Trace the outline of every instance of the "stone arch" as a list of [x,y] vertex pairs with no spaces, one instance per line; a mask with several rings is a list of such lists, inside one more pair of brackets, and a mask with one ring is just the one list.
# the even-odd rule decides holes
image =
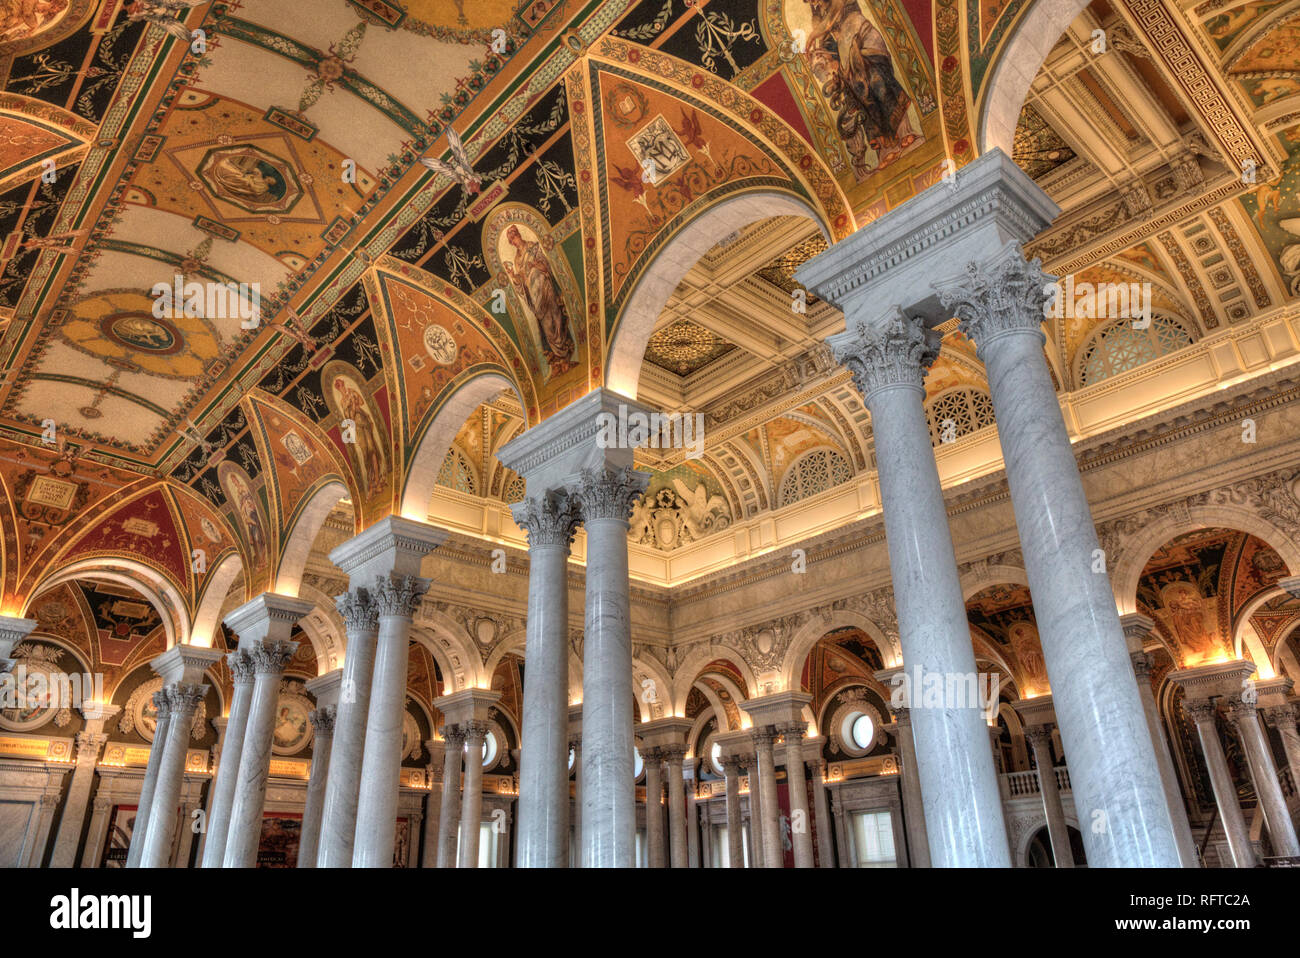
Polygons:
[[804,663],[814,647],[827,633],[843,627],[859,628],[873,640],[887,668],[902,665],[901,647],[865,614],[849,609],[834,610],[827,618],[816,614],[796,632],[783,660],[780,673],[786,688],[795,689],[799,683]]
[[977,144],[981,154],[998,147],[1009,157],[1013,153],[1015,130],[1032,82],[1052,49],[1071,24],[1088,5],[1088,0],[1032,0],[1013,27],[997,58],[990,68],[981,98],[977,98]]
[[191,622],[184,599],[171,581],[160,573],[143,563],[123,557],[93,557],[71,563],[43,579],[24,602],[23,612],[29,607],[36,597],[53,587],[83,577],[98,578],[130,587],[140,593],[159,613],[165,631],[167,648],[188,643],[191,635]]
[[209,571],[204,581],[195,607],[193,624],[191,630],[191,636],[207,637],[207,644],[211,645],[220,627],[226,602],[232,587],[243,570],[243,563],[239,553],[231,553],[219,561],[218,565]]
[[333,479],[319,486],[297,510],[291,528],[287,531],[273,580],[272,591],[284,595],[298,595],[309,554],[324,523],[339,501],[350,495],[349,489],[341,480]]
[[[1047,824],[1045,813],[1037,812],[1033,822],[1029,827],[1024,829],[1018,840],[1014,867],[1023,868],[1028,867],[1028,849],[1035,837],[1041,832],[1047,830]],[[1077,817],[1067,812],[1064,817],[1067,827],[1078,832],[1082,832]]]
[[614,392],[632,398],[636,397],[641,367],[648,342],[658,319],[672,294],[690,269],[723,237],[760,221],[779,216],[799,216],[815,223],[829,243],[833,234],[821,215],[805,200],[789,192],[776,189],[766,189],[732,195],[695,214],[665,243],[639,277],[613,330],[607,349],[605,384]]
[[710,643],[695,646],[677,666],[671,686],[671,699],[675,708],[684,708],[690,689],[700,677],[707,665],[715,660],[722,659],[733,665],[741,676],[745,684],[744,688],[733,691],[733,696],[738,692],[737,702],[746,700],[757,691],[757,682],[753,672],[741,651],[730,645],[719,643]]
[[483,671],[483,661],[477,649],[472,647],[462,636],[463,630],[458,623],[444,612],[426,610],[418,618],[413,628],[413,636],[418,629],[432,643],[429,647],[443,673],[448,692],[472,687],[486,688],[492,673]]
[[961,577],[963,602],[967,602],[978,593],[991,586],[1008,583],[1028,587],[1027,571],[1022,567],[1003,564],[991,564],[987,566],[969,568]]
[[430,503],[442,463],[457,434],[474,410],[506,389],[512,390],[524,410],[529,409],[515,382],[502,371],[487,369],[474,374],[464,381],[445,399],[412,449],[398,509],[403,517],[427,522]]
[[1225,504],[1192,506],[1183,515],[1166,515],[1150,523],[1130,536],[1115,566],[1112,584],[1120,614],[1138,612],[1136,605],[1137,590],[1142,571],[1157,548],[1179,535],[1205,528],[1227,528],[1254,536],[1273,548],[1286,564],[1290,575],[1300,571],[1300,545],[1287,533],[1254,512],[1238,506]]
[[[438,636],[438,630],[423,628],[418,624],[412,626],[410,638],[425,648],[433,658],[443,678],[443,695],[465,688],[472,687],[473,683],[458,684],[456,676],[456,672],[452,665],[452,658]],[[433,722],[431,717],[431,727],[433,727]]]
[[1289,594],[1278,585],[1262,591],[1246,603],[1233,624],[1233,641],[1234,657],[1244,659],[1244,652],[1249,649],[1252,661],[1258,666],[1268,665],[1275,674],[1280,674],[1280,654],[1289,631],[1280,636],[1270,657],[1262,642],[1253,629],[1247,631],[1246,627],[1257,610],[1269,601]]

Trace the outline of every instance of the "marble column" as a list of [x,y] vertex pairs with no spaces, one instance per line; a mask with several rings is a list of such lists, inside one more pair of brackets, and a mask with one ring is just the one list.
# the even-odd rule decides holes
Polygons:
[[172,853],[177,824],[177,811],[195,711],[209,689],[207,685],[174,684],[166,686],[160,691],[167,701],[170,718],[166,740],[162,745],[162,758],[159,765],[146,840],[139,867],[151,868],[168,867]]
[[1074,864],[1064,812],[1058,787],[1052,755],[1050,726],[1045,725],[1026,726],[1024,732],[1033,749],[1040,791],[1043,803],[1054,861],[1057,868],[1073,868]]
[[353,867],[390,868],[393,860],[398,800],[412,618],[430,581],[410,574],[377,577],[371,590],[378,612],[378,637],[366,729],[360,788],[358,798]]
[[351,867],[353,857],[357,810],[378,632],[378,607],[367,587],[357,586],[336,598],[336,606],[345,623],[347,643],[330,753],[331,774],[327,777],[317,855],[317,867]]
[[586,582],[583,660],[583,867],[633,867],[635,863],[635,797],[632,789],[634,740],[630,603],[628,568],[628,520],[633,505],[643,495],[650,476],[629,468],[585,470],[577,491],[586,532]]
[[482,812],[482,749],[487,727],[486,722],[471,720],[463,724],[465,739],[465,771],[460,820],[461,826],[460,847],[457,868],[477,868],[479,856],[479,836]]
[[665,841],[664,836],[662,767],[663,755],[659,749],[642,747],[642,756],[645,772],[645,786],[646,798],[645,807],[647,858],[648,867],[656,869],[665,867]]
[[1119,617],[1130,652],[1130,657],[1149,736],[1153,744],[1160,779],[1182,867],[1187,868],[1200,867],[1200,860],[1190,826],[1185,805],[1150,679],[1152,659],[1143,649],[1143,643],[1154,627],[1154,622],[1148,617],[1135,612]]
[[337,706],[331,705],[321,706],[318,698],[317,708],[312,710],[309,717],[313,728],[313,750],[301,829],[297,863],[298,868],[316,868],[325,792],[331,756],[331,749]]
[[761,825],[764,868],[784,868],[784,853],[779,821],[780,813],[775,772],[774,743],[776,736],[775,730],[768,725],[753,731],[759,774],[759,789],[761,793]]
[[1105,825],[1083,829],[1089,864],[1095,867],[1177,867],[1180,862],[1154,749],[1140,700],[1093,519],[1043,351],[1045,294],[1051,287],[1037,260],[1026,262],[1018,244],[1011,242],[983,263],[969,263],[964,279],[936,287],[944,305],[955,312],[986,368],[1006,474],[1063,745],[1069,757],[1074,800],[1080,819]]
[[444,746],[444,764],[439,822],[439,837],[437,853],[437,868],[455,868],[461,803],[461,769],[465,740],[465,730],[459,726],[447,725],[443,728]]
[[152,695],[151,700],[155,710],[155,723],[154,736],[141,788],[126,863],[127,868],[139,867],[142,857],[152,811],[155,790],[170,722],[170,703],[161,690]]
[[206,829],[200,868],[222,868],[234,800],[236,783],[251,702],[254,677],[252,660],[246,651],[238,649],[227,654],[226,660],[232,676],[233,692],[217,770],[212,783]]
[[[944,678],[978,676],[945,506],[924,409],[924,376],[938,353],[938,333],[899,313],[881,325],[868,325],[859,317],[847,316],[848,330],[827,339],[837,359],[849,369],[871,415],[883,513],[904,664],[910,678],[936,675]],[[1010,867],[1010,857],[997,778],[987,743],[983,712],[979,702],[947,701],[940,707],[921,707],[918,700],[912,718],[931,857],[936,866]]]
[[75,766],[69,783],[49,865],[52,868],[74,867],[97,762],[109,735],[104,730],[105,722],[120,713],[120,707],[96,703],[86,703],[81,709],[86,724],[75,738]]
[[832,831],[825,779],[824,762],[820,754],[811,760],[811,770],[816,818],[815,822],[819,868],[835,868],[835,856],[833,848]]
[[688,866],[687,858],[688,844],[685,815],[684,760],[686,749],[684,745],[671,745],[663,748],[662,753],[667,775],[667,799],[669,846],[668,865],[673,868],[684,868]]
[[1238,800],[1236,788],[1229,771],[1217,728],[1215,703],[1206,699],[1184,699],[1183,707],[1196,726],[1219,813],[1227,837],[1235,868],[1249,868],[1257,866],[1257,859],[1250,839],[1250,835]]
[[573,785],[571,806],[572,810],[572,819],[571,834],[573,845],[570,855],[571,861],[579,854],[582,847],[582,821],[581,817],[582,797],[581,768],[581,735],[572,733],[569,744],[573,754]]
[[424,837],[421,859],[421,868],[434,868],[437,864],[437,854],[440,831],[440,813],[445,755],[445,743],[439,739],[431,739],[424,743],[430,759],[426,769],[431,790],[425,800]]
[[777,729],[783,735],[791,820],[791,834],[796,868],[813,868],[815,864],[812,833],[812,823],[807,800],[807,790],[802,749],[802,742],[807,726],[800,724],[786,724]]
[[912,867],[927,868],[931,866],[923,803],[911,722],[911,710],[900,705],[894,708],[900,755],[901,775],[901,788],[910,861]]
[[701,868],[701,851],[697,786],[693,775],[684,781],[684,788],[686,804],[686,825],[687,839],[686,868]]
[[517,524],[527,532],[529,545],[529,582],[525,656],[524,697],[521,733],[518,836],[516,854],[518,867],[568,867],[569,857],[568,702],[568,557],[578,518],[576,502],[563,492],[529,498],[511,507]]
[[723,755],[722,760],[724,774],[728,848],[728,868],[744,868],[743,838],[739,788],[739,775],[740,763],[737,757]]
[[1300,793],[1300,733],[1297,729],[1297,707],[1295,702],[1289,701],[1283,704],[1261,707],[1258,713],[1265,723],[1276,730],[1281,740],[1294,787]]
[[764,868],[765,842],[763,836],[763,814],[759,762],[756,752],[742,757],[742,763],[747,770],[749,806],[749,868]]
[[254,684],[240,762],[223,864],[227,868],[250,868],[256,865],[271,756],[271,750],[280,686],[285,668],[299,643],[281,640],[265,640],[247,647],[254,668]]
[[1258,717],[1255,703],[1244,700],[1240,694],[1229,699],[1228,714],[1240,733],[1255,791],[1263,811],[1274,856],[1300,857],[1300,845],[1280,783],[1270,744]]

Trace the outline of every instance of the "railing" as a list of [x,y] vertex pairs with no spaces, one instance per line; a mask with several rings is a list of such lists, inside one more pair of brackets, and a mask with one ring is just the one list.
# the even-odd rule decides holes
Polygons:
[[[1003,793],[1006,798],[1015,798],[1038,795],[1040,791],[1037,771],[1033,770],[1004,773],[1000,775]],[[1058,789],[1062,792],[1068,792],[1072,788],[1069,775],[1068,766],[1059,766],[1054,769]]]

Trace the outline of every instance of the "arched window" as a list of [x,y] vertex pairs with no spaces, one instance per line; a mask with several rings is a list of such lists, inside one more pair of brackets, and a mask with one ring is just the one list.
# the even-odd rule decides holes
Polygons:
[[1094,333],[1081,350],[1078,379],[1081,386],[1087,386],[1135,368],[1148,362],[1189,345],[1193,342],[1193,336],[1183,324],[1169,316],[1158,315],[1153,317],[1151,324],[1145,329],[1134,328],[1132,319],[1119,319],[1104,326]]
[[942,393],[927,405],[927,415],[932,442],[935,446],[952,441],[992,424],[994,420],[992,401],[988,393],[982,390],[971,388],[956,388]]
[[526,492],[526,486],[525,479],[521,476],[516,475],[507,485],[504,498],[507,503],[512,504],[520,502],[525,498]]
[[454,446],[449,449],[441,467],[437,479],[437,485],[454,489],[458,491],[473,495],[478,493],[475,473],[467,458],[461,451]]
[[852,477],[852,469],[848,460],[834,449],[823,448],[810,451],[794,462],[783,478],[778,498],[779,506],[785,506],[824,491],[847,481]]

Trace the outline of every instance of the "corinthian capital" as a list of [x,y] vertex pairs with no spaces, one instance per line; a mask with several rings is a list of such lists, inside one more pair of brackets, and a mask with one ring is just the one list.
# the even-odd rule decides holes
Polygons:
[[172,714],[182,716],[191,717],[204,697],[208,689],[207,685],[191,685],[177,684],[163,688],[160,693],[167,696]]
[[515,521],[527,533],[530,548],[542,546],[563,546],[567,548],[571,543],[580,519],[579,506],[575,498],[566,493],[557,491],[534,497],[530,497],[510,507]]
[[264,674],[268,673],[281,674],[298,647],[298,643],[286,641],[272,641],[253,645],[247,650],[255,672]]
[[246,651],[237,649],[227,654],[227,662],[231,671],[234,686],[249,684],[253,681],[254,670],[252,660]]
[[379,616],[395,616],[412,617],[418,608],[421,599],[429,587],[429,580],[414,576],[403,576],[392,575],[378,577],[372,590],[372,596]]
[[908,317],[900,311],[882,327],[861,323],[827,339],[836,360],[850,371],[857,388],[864,400],[879,390],[896,386],[910,386],[921,390],[926,371],[938,356],[940,335],[935,331],[926,329],[920,321]]
[[964,278],[934,286],[941,301],[960,321],[960,330],[975,342],[978,354],[983,358],[985,347],[1000,335],[1015,332],[1033,332],[1043,337],[1041,326],[1045,315],[1044,308],[1055,287],[1055,278],[1042,272],[1040,260],[1027,261],[1018,243],[1007,243],[993,258],[981,263],[968,263]]
[[617,519],[627,522],[633,506],[644,493],[649,481],[649,475],[629,467],[614,469],[596,469],[583,471],[577,493],[584,521],[603,519]]
[[345,627],[349,637],[365,632],[377,629],[378,609],[372,598],[369,590],[363,587],[358,587],[336,597],[336,606],[345,623]]

